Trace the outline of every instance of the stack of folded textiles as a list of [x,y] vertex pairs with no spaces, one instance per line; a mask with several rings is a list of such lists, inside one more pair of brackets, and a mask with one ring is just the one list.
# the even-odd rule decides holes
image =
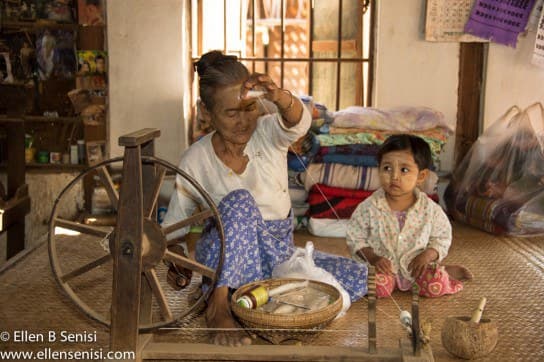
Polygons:
[[307,219],[306,215],[309,208],[308,199],[308,193],[301,179],[301,175],[307,168],[319,149],[319,144],[315,134],[323,127],[332,122],[332,115],[323,104],[314,103],[311,97],[302,95],[301,99],[312,115],[312,125],[307,134],[298,140],[289,148],[288,160],[289,191],[296,224],[295,227],[305,227],[307,223]]
[[[331,122],[319,128],[320,134],[315,136],[319,144],[319,148],[304,172],[297,176],[308,193],[308,228],[311,233],[318,236],[335,237],[345,237],[347,222],[357,206],[380,187],[378,173],[377,152],[379,147],[387,137],[393,134],[405,133],[419,136],[429,143],[435,163],[436,163],[448,137],[453,134],[454,126],[446,122],[442,113],[426,107],[402,107],[386,110],[353,106],[334,113]],[[438,175],[432,170],[421,190],[438,202],[437,187]]]

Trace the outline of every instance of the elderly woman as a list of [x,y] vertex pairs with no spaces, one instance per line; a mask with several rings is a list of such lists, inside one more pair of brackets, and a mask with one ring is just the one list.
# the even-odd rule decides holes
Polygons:
[[[293,223],[288,188],[287,165],[287,153],[289,145],[309,131],[311,116],[302,103],[287,90],[279,88],[268,75],[258,74],[250,75],[246,67],[233,56],[225,55],[218,51],[213,51],[203,55],[196,65],[199,76],[200,103],[199,110],[204,120],[212,124],[215,130],[194,144],[183,154],[179,167],[196,179],[218,205],[225,232],[225,241],[224,263],[215,289],[207,302],[206,318],[209,328],[237,328],[229,306],[229,291],[250,282],[270,278],[273,267],[289,258],[295,249],[293,242]],[[332,273],[354,300],[366,294],[367,271],[365,266],[349,259],[317,252],[315,256],[316,265]],[[163,225],[172,224],[191,215],[197,205],[204,202],[187,182],[179,176],[176,181],[176,190],[172,196]],[[217,265],[219,256],[219,235],[213,225],[208,225],[196,246],[196,260],[213,268]],[[250,339],[244,335],[218,332],[213,340],[216,344],[237,345],[250,343]],[[248,95],[249,90],[262,90],[266,99],[277,106],[277,113],[263,115],[257,99]]]

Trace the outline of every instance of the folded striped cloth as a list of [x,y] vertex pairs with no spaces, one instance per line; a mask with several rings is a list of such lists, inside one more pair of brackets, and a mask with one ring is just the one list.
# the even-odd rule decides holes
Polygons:
[[348,145],[330,146],[326,146],[320,147],[317,153],[319,155],[337,154],[354,155],[370,155],[377,156],[379,149],[379,145],[375,144],[350,144]]
[[345,188],[333,187],[322,184],[314,184],[311,189],[308,198],[309,208],[307,215],[314,218],[326,218],[333,219],[338,218],[345,219],[350,218],[358,205],[373,193],[373,191],[346,189]]
[[378,166],[378,161],[376,156],[372,155],[361,155],[339,154],[327,154],[323,155],[317,154],[311,162],[320,163],[337,163],[347,165],[357,166],[376,167]]
[[[372,191],[380,187],[380,182],[377,167],[369,167],[345,165],[334,163],[310,163],[305,172],[300,174],[300,179],[304,184],[305,189],[309,191],[315,183],[342,188]],[[427,194],[435,194],[438,181],[438,176],[435,172],[431,171],[420,189]]]
[[306,190],[310,190],[313,185],[317,183],[325,185],[350,189],[375,190],[380,187],[380,183],[377,167],[366,167],[345,165],[333,163],[312,163],[308,165],[306,172],[302,173],[300,177],[304,184]]

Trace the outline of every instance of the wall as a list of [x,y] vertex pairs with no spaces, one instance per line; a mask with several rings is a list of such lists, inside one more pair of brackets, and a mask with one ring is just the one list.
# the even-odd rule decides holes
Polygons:
[[539,101],[544,104],[544,69],[530,64],[536,32],[530,32],[519,37],[516,49],[496,44],[490,44],[488,54],[483,120],[484,129],[494,122],[512,105],[517,105],[521,108],[525,108],[535,102]]
[[[437,43],[424,41],[425,0],[378,0],[377,17],[378,26],[376,48],[376,65],[374,81],[373,103],[375,107],[385,108],[408,105],[413,106],[428,106],[440,111],[455,124],[457,111],[457,98],[459,62],[459,43]],[[453,166],[453,147],[455,141],[453,135],[447,142],[445,149],[441,157],[441,170],[450,170]]]
[[[437,43],[423,41],[426,0],[379,0],[378,7],[377,55],[374,96],[374,106],[385,108],[400,105],[426,105],[437,109],[444,113],[447,118],[455,121],[457,113],[457,102],[459,45],[455,43]],[[523,108],[537,101],[544,102],[543,86],[544,82],[544,69],[531,65],[530,61],[536,33],[531,31],[529,34],[520,36],[516,49],[492,43],[488,45],[487,61],[486,65],[481,129],[485,129],[511,106],[516,104]],[[453,152],[454,138],[452,137],[448,142],[441,160],[441,169],[450,171],[453,166]]]
[[[122,150],[117,146],[117,139],[121,134],[145,127],[159,127],[163,132],[157,147],[157,155],[177,164],[180,153],[188,146],[187,137],[189,97],[183,97],[190,92],[183,80],[189,78],[190,62],[181,55],[187,53],[182,46],[187,46],[188,32],[179,30],[188,29],[183,0],[136,0],[132,1],[109,1],[108,6],[108,37],[110,53],[110,135],[111,156],[119,155]],[[457,115],[457,103],[459,43],[438,43],[424,41],[425,0],[379,0],[377,11],[378,26],[374,97],[374,106],[385,108],[404,105],[428,106],[441,111],[449,121],[455,122]],[[520,39],[518,50],[495,44],[489,46],[484,103],[484,126],[488,125],[513,104],[524,107],[538,100],[544,101],[541,89],[544,78],[544,71],[529,64],[535,33]],[[450,137],[441,158],[441,169],[450,171],[453,166],[453,152],[454,138]]]
[[128,0],[123,1],[108,1],[107,12],[107,25],[109,57],[109,91],[110,153],[112,157],[122,154],[123,150],[118,145],[118,137],[126,133],[148,127],[161,129],[161,136],[156,145],[156,156],[177,164],[182,150],[187,147],[187,122],[184,122],[189,97],[183,97],[187,90],[183,81],[188,78],[185,72],[191,68],[184,56],[189,54],[182,46],[189,43],[183,39],[188,35],[188,31],[182,31],[187,28],[186,11],[187,1],[179,0]]

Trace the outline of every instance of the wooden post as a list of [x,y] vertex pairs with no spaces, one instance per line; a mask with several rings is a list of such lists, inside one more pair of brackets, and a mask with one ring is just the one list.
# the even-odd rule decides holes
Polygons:
[[[142,278],[141,282],[140,299],[140,312],[139,317],[141,323],[152,323],[152,290],[150,285],[146,278]],[[142,176],[143,198],[143,205],[147,205],[151,202],[148,199],[153,197],[152,189],[156,173],[154,165],[144,165],[142,167]],[[142,156],[154,156],[154,141],[152,140],[142,145],[141,152]],[[156,219],[157,215],[157,207],[155,207],[150,217]]]
[[[7,138],[7,152],[8,156],[7,169],[7,199],[14,197],[19,187],[25,185],[25,139],[23,122],[6,122]],[[9,259],[24,249],[25,245],[25,217],[23,216],[7,228],[7,243],[6,258]]]
[[455,166],[457,166],[468,152],[473,143],[477,140],[480,130],[480,113],[483,82],[484,60],[484,43],[460,43],[459,75],[458,104],[456,134],[454,154],[455,154]]
[[123,178],[119,197],[118,214],[118,220],[115,232],[115,238],[113,254],[113,283],[111,320],[110,343],[112,351],[137,351],[140,314],[140,302],[142,278],[142,261],[143,211],[143,182],[141,156],[143,144],[150,142],[159,135],[160,131],[152,129],[144,129],[119,138],[119,145],[125,147],[123,170]]

